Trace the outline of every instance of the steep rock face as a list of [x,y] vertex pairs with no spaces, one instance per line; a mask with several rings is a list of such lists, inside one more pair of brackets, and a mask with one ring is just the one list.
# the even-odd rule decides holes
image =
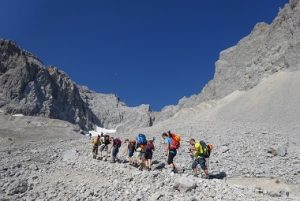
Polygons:
[[[32,54],[21,49],[13,42],[6,40],[0,40],[0,107],[8,113],[20,113],[31,116],[42,116],[52,118],[65,120],[78,125],[83,128],[86,127],[91,127],[92,123],[100,123],[81,98],[78,88],[66,74],[54,67],[45,68],[45,66],[34,56]],[[90,115],[90,121],[88,124],[85,117]]]
[[102,127],[113,128],[117,127],[120,129],[151,126],[154,120],[151,115],[150,105],[143,105],[136,107],[128,107],[114,95],[96,93],[84,87],[75,84],[66,74],[55,67],[51,66],[46,68],[40,60],[30,53],[18,47],[14,42],[7,40],[0,40],[0,108],[6,112],[13,114],[20,113],[30,116],[41,116],[69,121],[74,124],[78,124],[82,128],[90,128],[95,124]]
[[250,34],[244,38],[236,45],[221,52],[219,59],[215,65],[216,68],[214,77],[203,89],[199,95],[194,95],[189,98],[185,97],[179,101],[178,105],[165,107],[162,112],[157,114],[156,120],[161,121],[172,116],[182,108],[192,107],[204,101],[221,98],[231,93],[236,90],[249,90],[258,84],[262,79],[279,71],[286,70],[292,71],[300,69],[300,0],[290,0],[290,2],[280,11],[278,15],[270,25],[263,23],[258,23]]
[[142,105],[135,107],[128,107],[125,103],[120,101],[118,97],[112,94],[105,94],[97,93],[88,89],[87,87],[80,87],[80,91],[82,98],[93,112],[97,116],[100,121],[101,125],[102,125],[106,128],[117,128],[120,130],[127,128],[136,128],[147,127],[152,126],[154,119],[152,116],[151,110],[149,105]]

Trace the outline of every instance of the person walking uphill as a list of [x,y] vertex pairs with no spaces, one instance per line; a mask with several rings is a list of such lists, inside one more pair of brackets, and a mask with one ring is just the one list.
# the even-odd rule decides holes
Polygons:
[[168,156],[167,164],[171,166],[173,172],[176,172],[176,167],[174,163],[174,158],[177,154],[177,150],[180,146],[180,136],[172,133],[169,130],[167,133],[163,133],[162,136],[166,145],[165,146],[165,155]]
[[136,142],[133,138],[133,140],[126,139],[125,142],[127,145],[127,147],[126,151],[128,155],[128,160],[130,165],[133,165],[134,163],[134,161],[132,157],[133,157],[135,150]]
[[[100,158],[104,160],[105,161],[107,160],[108,156],[108,146],[110,143],[110,136],[108,135],[103,135],[103,132],[101,135],[100,142],[101,146],[100,144]],[[105,152],[105,154],[103,157],[103,152]]]
[[145,160],[146,166],[149,172],[151,170],[152,162],[153,152],[155,149],[154,145],[153,140],[149,140],[147,143],[146,147],[145,148]]
[[192,164],[192,168],[195,174],[197,174],[197,167],[199,164],[201,168],[204,172],[207,179],[209,176],[207,165],[207,160],[209,157],[212,149],[212,145],[210,144],[206,145],[206,144],[204,141],[196,142],[195,139],[190,139],[189,143],[192,145],[191,152],[192,152],[194,156],[194,160]]
[[100,135],[98,135],[94,140],[93,138],[92,144],[93,142],[93,147],[92,151],[93,155],[93,159],[97,159],[96,158],[98,154],[98,149],[100,142]]
[[113,144],[111,148],[112,150],[112,161],[110,162],[115,163],[117,158],[117,154],[119,153],[119,148],[120,148],[122,143],[120,139],[119,138],[115,138],[114,140],[113,138]]

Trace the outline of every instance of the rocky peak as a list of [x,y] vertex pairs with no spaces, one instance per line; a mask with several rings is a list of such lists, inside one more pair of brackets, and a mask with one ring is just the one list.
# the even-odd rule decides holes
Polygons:
[[143,105],[136,107],[128,107],[115,94],[100,94],[88,89],[87,87],[80,86],[73,82],[68,75],[54,66],[50,66],[46,67],[39,59],[32,54],[20,48],[12,41],[0,39],[0,108],[7,113],[20,113],[30,116],[41,116],[58,119],[65,120],[78,125],[82,128],[90,128],[94,125],[110,128],[118,128],[122,129],[136,127],[144,127],[151,126],[153,122],[153,118],[151,114],[151,110],[149,105]]

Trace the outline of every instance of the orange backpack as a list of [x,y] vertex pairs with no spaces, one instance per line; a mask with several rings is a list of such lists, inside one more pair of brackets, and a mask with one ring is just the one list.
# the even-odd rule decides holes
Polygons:
[[171,144],[170,145],[170,149],[178,149],[180,147],[180,143],[181,139],[180,135],[172,133],[170,134],[169,135],[172,140]]

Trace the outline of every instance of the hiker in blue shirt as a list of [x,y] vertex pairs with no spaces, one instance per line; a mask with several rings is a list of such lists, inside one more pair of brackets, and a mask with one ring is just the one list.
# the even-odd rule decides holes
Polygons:
[[173,161],[175,156],[176,156],[177,152],[177,150],[172,146],[173,142],[173,140],[167,133],[164,133],[163,132],[162,137],[164,140],[165,145],[166,143],[165,148],[165,155],[168,156],[168,160],[167,161],[168,165],[170,165],[172,169],[173,173],[174,172],[176,171],[176,167]]

